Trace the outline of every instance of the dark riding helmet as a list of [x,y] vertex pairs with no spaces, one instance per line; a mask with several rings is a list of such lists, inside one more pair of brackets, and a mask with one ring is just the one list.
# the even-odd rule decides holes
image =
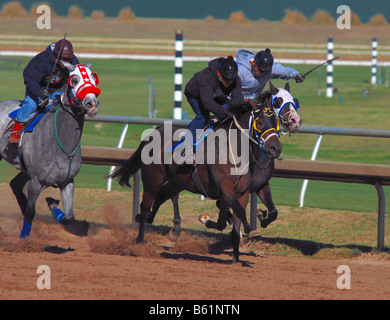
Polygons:
[[220,74],[225,80],[232,81],[236,79],[238,75],[238,68],[237,64],[232,56],[228,56],[227,58],[223,58],[219,61],[218,70]]
[[261,72],[271,72],[274,60],[274,59],[269,48],[265,48],[267,49],[261,51],[256,54],[254,60],[255,60],[255,64]]
[[71,61],[72,58],[74,53],[73,51],[73,47],[71,42],[65,39],[60,39],[62,40],[57,41],[54,47],[53,52],[54,55],[57,59],[58,54],[60,53],[59,59],[62,60],[69,61],[67,62]]

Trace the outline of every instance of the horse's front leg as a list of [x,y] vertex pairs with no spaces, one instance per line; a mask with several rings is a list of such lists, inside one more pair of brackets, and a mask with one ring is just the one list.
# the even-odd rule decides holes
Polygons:
[[72,179],[64,186],[60,186],[61,194],[61,198],[63,203],[64,211],[64,216],[61,222],[63,224],[68,224],[74,222],[74,197],[75,187],[74,180]]
[[220,231],[224,230],[226,227],[226,221],[228,222],[231,227],[233,224],[233,215],[230,211],[229,209],[230,209],[226,202],[222,199],[220,199],[216,201],[216,205],[219,209],[219,213],[217,222],[213,221],[210,217],[209,214],[202,214],[198,216],[198,220],[208,228],[212,229],[216,229]]
[[35,216],[36,212],[36,202],[41,192],[44,188],[39,182],[37,178],[32,178],[34,179],[29,180],[28,189],[27,205],[24,213],[24,217],[23,226],[21,231],[20,238],[23,240],[27,238],[30,234],[32,225],[32,222]]
[[278,215],[278,211],[275,206],[272,197],[270,186],[269,184],[266,184],[261,190],[257,191],[257,194],[260,199],[267,208],[268,212],[265,216],[263,212],[258,214],[257,216],[260,222],[261,226],[261,227],[265,228],[271,223],[276,220],[276,219]]
[[236,263],[239,262],[239,247],[241,236],[240,232],[237,232],[237,230],[240,230],[241,224],[241,220],[236,217],[238,216],[234,215],[233,216],[233,227],[231,233],[231,237],[233,249],[233,259],[232,263]]
[[74,221],[74,203],[73,205],[74,198],[74,194],[75,188],[74,181],[72,178],[68,183],[64,185],[60,185],[61,198],[63,203],[64,213],[58,206],[60,201],[49,197],[45,199],[52,213],[54,218],[59,222],[65,225],[70,224]]
[[[224,180],[221,184],[221,189],[223,198],[226,202],[229,207],[231,207],[234,212],[241,221],[244,227],[244,232],[247,233],[249,238],[251,238],[258,235],[257,230],[251,227],[247,220],[245,207],[241,205],[239,200],[235,194],[233,184],[229,181]],[[239,234],[240,230],[235,231]]]
[[26,184],[30,179],[30,178],[27,173],[26,173],[22,171],[18,173],[18,175],[11,180],[10,183],[11,188],[16,198],[21,210],[23,216],[25,212],[27,207],[28,201],[26,196],[23,192],[23,189]]

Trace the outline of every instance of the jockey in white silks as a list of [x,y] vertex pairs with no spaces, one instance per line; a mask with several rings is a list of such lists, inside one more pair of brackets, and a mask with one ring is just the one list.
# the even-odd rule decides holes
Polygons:
[[297,83],[303,82],[305,78],[296,70],[290,67],[285,67],[279,63],[275,62],[271,53],[271,49],[266,49],[261,51],[256,54],[248,49],[238,49],[236,56],[236,62],[238,66],[238,74],[242,83],[242,92],[245,99],[254,99],[258,94],[262,92],[264,88],[270,79],[275,79],[280,78],[284,80],[295,79]]

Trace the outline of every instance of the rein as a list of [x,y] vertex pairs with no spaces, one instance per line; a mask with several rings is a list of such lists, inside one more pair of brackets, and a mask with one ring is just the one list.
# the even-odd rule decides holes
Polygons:
[[[251,128],[252,129],[254,129],[256,135],[261,141],[261,142],[255,139],[250,135],[245,130],[240,124],[235,116],[233,116],[233,120],[236,126],[241,132],[244,136],[245,136],[252,142],[256,145],[263,149],[264,144],[272,137],[274,136],[279,137],[275,128],[271,128],[267,130],[260,135],[258,134],[262,132],[256,127],[255,122],[256,121],[253,121]],[[261,164],[254,156],[252,152],[251,153],[252,158],[255,162],[257,166],[258,165],[261,169],[264,169],[268,164],[271,159],[265,154],[263,155],[261,159],[266,158],[269,160],[262,165]],[[263,136],[267,133],[272,131],[274,131],[273,132],[264,138]],[[240,175],[236,181],[235,186],[237,185],[239,180],[241,177]],[[254,120],[254,115],[253,111],[251,117]],[[235,164],[236,171],[237,171],[237,167],[235,162]],[[229,131],[231,128],[232,123],[231,123]]]
[[[261,134],[260,138],[263,143],[266,143],[272,136],[276,136],[278,137],[276,129],[272,128],[270,128]],[[257,145],[261,146],[260,145],[261,143],[248,134],[242,127],[237,120],[235,116],[234,115],[233,119],[236,126],[248,139]],[[252,127],[253,127],[255,131],[260,133],[260,130],[256,128],[255,124],[253,124]],[[269,131],[274,131],[274,132],[270,134],[265,138],[262,137],[268,132],[271,132]],[[252,112],[252,116],[253,118],[253,114]]]
[[259,145],[258,141],[257,141],[246,132],[238,122],[235,116],[233,116],[233,120],[236,126],[241,132],[243,134],[251,141],[256,144]]
[[76,155],[80,148],[80,141],[72,153],[68,153],[64,148],[60,142],[58,135],[57,126],[56,121],[57,123],[57,116],[58,110],[61,108],[57,108],[57,109],[54,116],[54,129],[57,142],[61,150],[68,156],[69,162],[69,167],[68,171],[67,176],[63,183],[65,183],[69,178],[72,166],[72,163],[75,155]]

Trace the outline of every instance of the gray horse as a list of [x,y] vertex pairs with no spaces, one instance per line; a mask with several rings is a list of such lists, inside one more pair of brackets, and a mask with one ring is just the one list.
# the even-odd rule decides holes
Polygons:
[[[101,90],[97,88],[98,80],[96,75],[90,71],[90,66],[76,65],[61,61],[64,66],[69,70],[69,79],[55,99],[50,101],[52,106],[34,127],[32,132],[24,132],[18,145],[8,143],[8,137],[12,129],[13,121],[8,114],[20,107],[22,101],[14,100],[7,100],[0,102],[0,160],[4,159],[21,172],[10,182],[11,189],[15,195],[24,217],[23,226],[20,236],[22,240],[28,237],[31,231],[32,222],[36,212],[35,206],[41,191],[52,186],[58,186],[60,190],[65,213],[51,203],[54,199],[48,201],[49,206],[52,210],[54,217],[64,225],[74,222],[73,201],[75,188],[74,178],[80,170],[82,159],[80,147],[80,141],[83,129],[85,113],[94,118],[100,105],[97,97]],[[23,189],[28,181],[28,197],[23,193]]]

